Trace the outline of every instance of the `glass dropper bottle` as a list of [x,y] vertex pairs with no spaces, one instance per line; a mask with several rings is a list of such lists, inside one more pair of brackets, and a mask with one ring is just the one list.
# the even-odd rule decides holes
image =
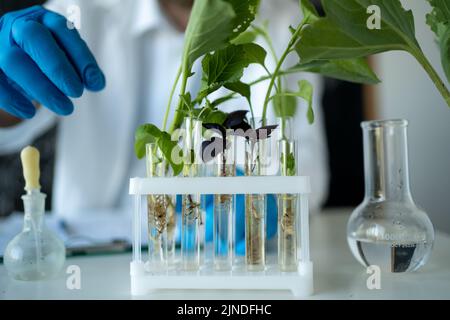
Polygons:
[[25,189],[27,193],[22,196],[24,204],[24,225],[21,233],[15,236],[9,243],[6,248],[4,258],[4,263],[9,275],[16,280],[35,281],[50,278],[57,274],[63,266],[65,259],[65,248],[63,242],[50,230],[46,227],[44,218],[45,208],[45,201],[46,195],[40,192],[41,187],[39,183],[40,172],[39,167],[39,151],[32,147],[26,147],[21,154],[22,163],[24,176],[26,184]]

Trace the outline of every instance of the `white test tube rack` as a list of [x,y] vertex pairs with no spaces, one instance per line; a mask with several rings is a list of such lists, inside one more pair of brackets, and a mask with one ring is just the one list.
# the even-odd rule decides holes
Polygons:
[[[130,265],[131,285],[131,295],[145,295],[160,289],[206,289],[214,290],[218,289],[233,290],[290,290],[296,298],[306,297],[313,294],[313,264],[310,259],[309,238],[309,220],[308,197],[310,190],[310,184],[309,177],[297,176],[293,177],[275,176],[266,176],[262,177],[242,177],[156,178],[131,178],[130,183],[130,195],[134,195],[133,236],[133,246],[132,261]],[[165,272],[155,274],[149,271],[144,260],[141,248],[142,242],[142,223],[143,209],[146,213],[146,207],[142,205],[144,196],[154,194],[193,194],[191,193],[202,194],[299,194],[297,209],[298,249],[298,272],[279,272],[276,259],[270,263],[268,258],[265,271],[259,272],[246,271],[244,260],[239,264],[233,266],[232,271],[215,271],[211,265],[206,264],[200,267],[199,271],[191,272],[169,269]]]

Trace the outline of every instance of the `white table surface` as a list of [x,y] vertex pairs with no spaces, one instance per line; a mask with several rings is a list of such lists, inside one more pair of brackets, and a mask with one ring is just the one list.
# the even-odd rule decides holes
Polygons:
[[[427,265],[417,272],[408,274],[381,274],[381,290],[369,290],[366,285],[368,275],[365,270],[353,257],[347,246],[345,233],[348,214],[338,211],[311,216],[311,249],[314,267],[315,294],[309,299],[450,299],[450,236],[442,233],[437,233],[435,245],[431,258]],[[135,298],[130,295],[129,263],[132,253],[119,255],[69,258],[66,262],[66,266],[77,265],[81,268],[81,290],[69,290],[66,286],[67,275],[64,270],[56,279],[39,282],[20,282],[8,278],[4,266],[0,264],[0,299],[220,299],[293,299],[291,293],[287,291],[171,291],[160,291],[151,295]]]

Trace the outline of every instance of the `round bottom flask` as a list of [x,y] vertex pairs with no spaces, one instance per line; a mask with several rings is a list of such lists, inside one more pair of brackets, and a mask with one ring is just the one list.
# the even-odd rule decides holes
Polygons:
[[354,210],[347,225],[347,238],[350,249],[357,260],[364,266],[377,265],[382,271],[395,273],[402,272],[409,272],[417,270],[428,261],[434,243],[434,231],[432,223],[425,212],[416,206],[411,195],[409,184],[407,144],[407,128],[408,124],[406,120],[380,121],[364,122],[362,126],[364,135],[365,196],[365,198],[361,205]]
[[41,193],[35,194],[28,194],[22,197],[25,207],[24,226],[22,232],[15,236],[7,246],[4,255],[4,263],[9,275],[16,280],[32,281],[45,279],[53,277],[60,271],[64,264],[65,258],[65,248],[63,242],[51,231],[46,226],[44,220],[44,215],[45,195]]

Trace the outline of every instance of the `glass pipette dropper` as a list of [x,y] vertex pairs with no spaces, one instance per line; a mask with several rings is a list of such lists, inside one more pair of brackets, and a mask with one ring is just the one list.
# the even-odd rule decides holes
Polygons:
[[[44,217],[38,213],[39,209],[43,204],[45,209],[45,201],[46,195],[40,192],[41,186],[39,181],[40,177],[40,167],[39,163],[40,157],[39,151],[35,148],[29,146],[21,151],[21,158],[23,169],[23,173],[25,181],[25,191],[28,193],[22,197],[24,203],[24,207],[30,206],[30,220],[35,240],[36,252],[36,264],[37,272],[41,273],[40,261],[42,260],[42,255],[40,235],[41,230],[38,229],[42,222],[38,221]],[[27,213],[27,207],[24,211]],[[34,210],[35,207],[38,210]],[[25,219],[27,218],[27,214],[26,215]]]

